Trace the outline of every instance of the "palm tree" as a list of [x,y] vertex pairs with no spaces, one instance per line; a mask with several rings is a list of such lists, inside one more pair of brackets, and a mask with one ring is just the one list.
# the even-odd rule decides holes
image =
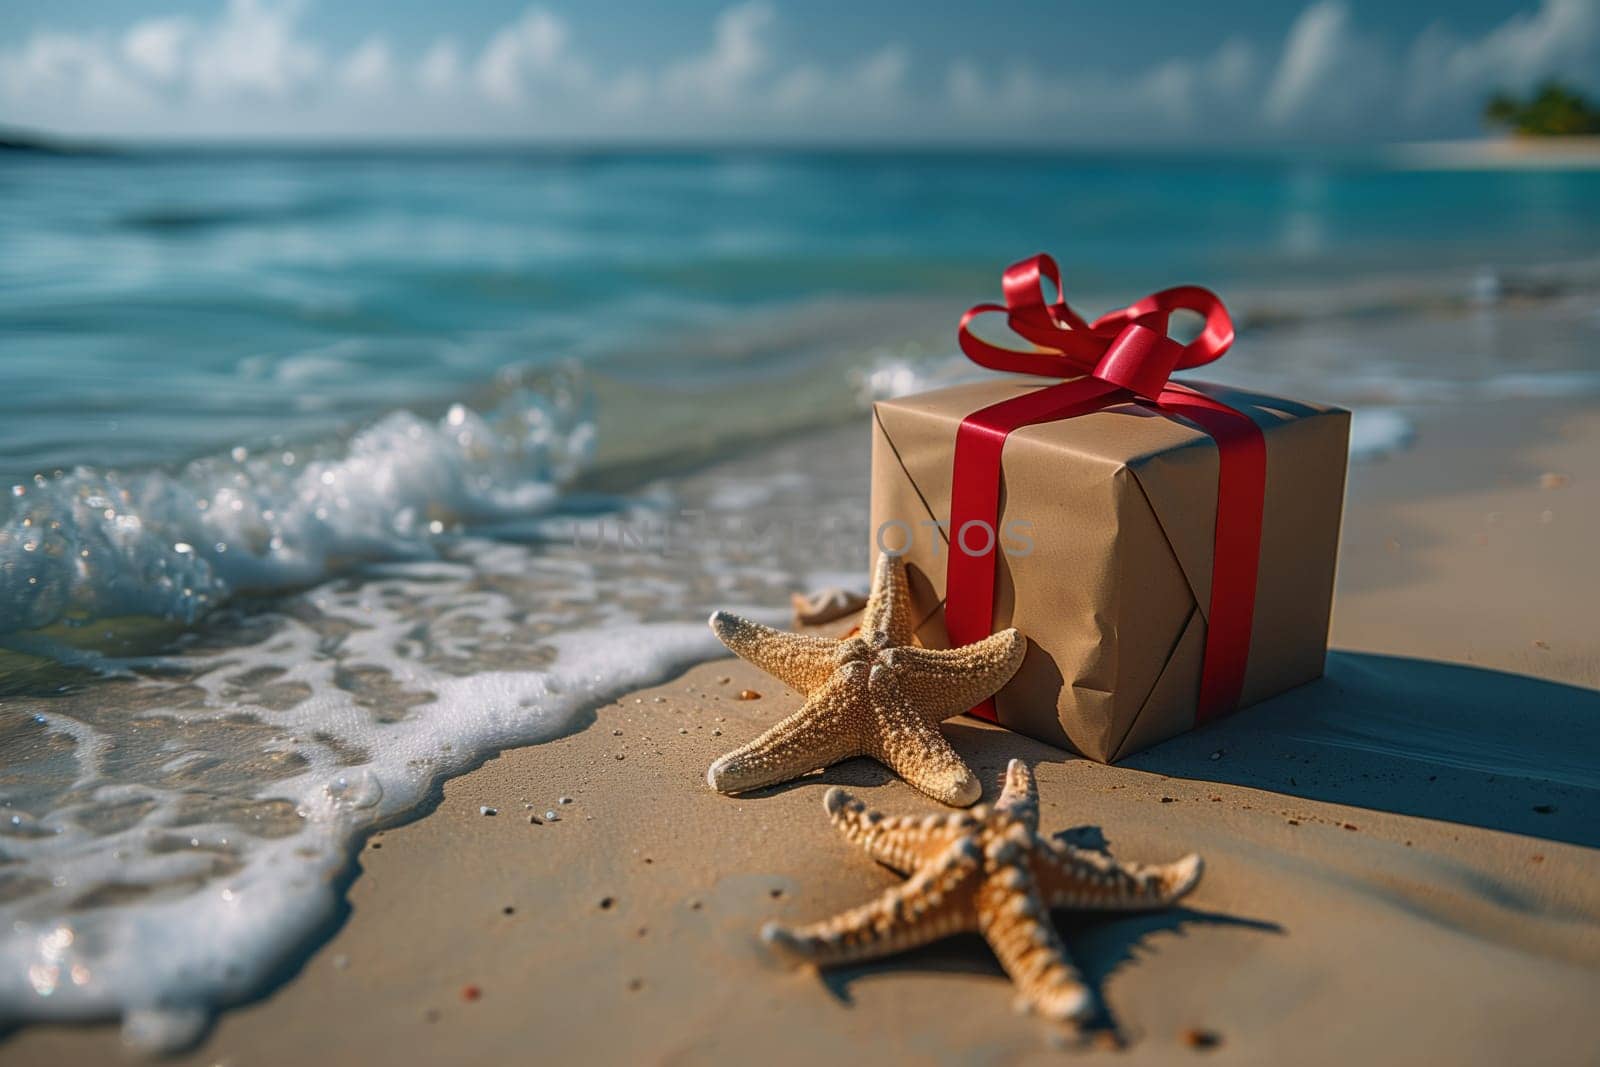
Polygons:
[[1541,83],[1526,101],[1521,101],[1504,91],[1495,92],[1485,104],[1482,114],[1483,120],[1489,125],[1509,128],[1517,135],[1539,137],[1600,134],[1600,111],[1575,90],[1554,79]]

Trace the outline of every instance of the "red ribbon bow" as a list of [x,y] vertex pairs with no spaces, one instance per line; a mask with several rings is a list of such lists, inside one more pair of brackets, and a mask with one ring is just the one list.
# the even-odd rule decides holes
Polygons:
[[[1265,441],[1251,418],[1208,396],[1168,380],[1172,372],[1213,362],[1225,353],[1234,339],[1233,323],[1219,297],[1194,285],[1166,289],[1088,324],[1066,304],[1056,261],[1043,253],[1010,266],[1003,275],[1004,306],[983,303],[961,317],[959,345],[971,360],[993,370],[1070,379],[1064,382],[1002,401],[967,416],[958,430],[954,460],[945,617],[952,646],[968,644],[992,633],[1002,447],[1008,434],[1024,426],[1073,417],[1119,403],[1133,402],[1196,424],[1218,444],[1219,478],[1212,581],[1196,720],[1203,723],[1236,707],[1242,690],[1252,626],[1265,490]],[[969,328],[974,319],[989,312],[1004,312],[1011,330],[1037,347],[1032,352],[1003,348],[978,339]],[[1206,320],[1201,334],[1186,346],[1168,336],[1169,316],[1175,309],[1197,312]],[[974,523],[983,531],[984,551],[972,551],[965,534]],[[973,709],[974,714],[994,721],[993,700]],[[1043,280],[1053,283],[1058,298],[1047,303]]]

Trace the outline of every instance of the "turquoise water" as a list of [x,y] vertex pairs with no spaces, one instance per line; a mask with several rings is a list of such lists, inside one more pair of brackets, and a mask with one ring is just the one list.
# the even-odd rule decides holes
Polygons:
[[757,313],[829,298],[905,294],[944,299],[951,312],[993,295],[1000,266],[1042,248],[1061,257],[1073,291],[1128,297],[1183,280],[1229,289],[1272,283],[1336,287],[1377,274],[1430,275],[1592,257],[1600,244],[1600,172],[1411,172],[1369,161],[834,154],[563,154],[480,151],[325,154],[178,152],[99,157],[0,156],[0,479],[13,483],[58,467],[169,463],[271,436],[332,434],[388,410],[466,396],[506,368],[573,358],[592,365],[669,340],[710,334]]
[[[85,157],[8,153],[0,169],[0,487],[0,634],[124,615],[193,622],[236,595],[302,588],[358,562],[431,557],[438,535],[558,509],[576,478],[617,485],[616,471],[681,469],[750,441],[853,415],[873,396],[923,387],[960,371],[953,326],[965,306],[995,297],[1002,266],[1041,248],[1058,255],[1072,299],[1088,313],[1174,283],[1199,282],[1223,292],[1245,329],[1219,376],[1294,395],[1367,404],[1495,388],[1595,389],[1595,318],[1584,303],[1521,333],[1491,324],[1502,305],[1600,291],[1600,171],[1431,172],[1397,169],[1374,157],[1333,159],[765,153],[572,154],[480,150],[359,152],[171,151]],[[1383,439],[1404,441],[1407,431],[1391,417]]]

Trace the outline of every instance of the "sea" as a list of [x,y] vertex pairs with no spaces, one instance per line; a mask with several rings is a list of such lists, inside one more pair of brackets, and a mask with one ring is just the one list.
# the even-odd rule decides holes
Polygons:
[[[259,995],[294,970],[337,924],[363,837],[427,811],[443,782],[502,750],[583,729],[596,706],[720,652],[703,619],[716,606],[783,623],[791,592],[864,585],[867,550],[865,421],[869,402],[974,375],[955,347],[956,320],[969,305],[998,298],[1000,270],[1039,250],[1061,262],[1068,299],[1091,316],[1175,283],[1205,284],[1224,296],[1240,326],[1237,348],[1205,377],[1353,407],[1358,463],[1408,447],[1432,412],[1509,397],[1600,396],[1600,170],[1430,168],[1378,150],[1329,155],[470,148],[158,148],[73,154],[0,152],[0,1028],[45,1019],[119,1019],[133,1048],[178,1049],[202,1035],[219,1010]],[[561,782],[530,783],[504,815],[553,810]]]

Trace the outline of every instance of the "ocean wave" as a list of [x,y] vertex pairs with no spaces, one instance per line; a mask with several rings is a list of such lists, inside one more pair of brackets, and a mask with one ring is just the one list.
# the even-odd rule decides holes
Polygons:
[[114,218],[113,225],[123,229],[163,236],[172,236],[203,232],[237,226],[264,226],[317,219],[348,214],[359,205],[353,198],[326,197],[280,203],[230,204],[179,204],[146,206],[127,210]]
[[432,557],[436,538],[461,526],[536,513],[550,506],[593,453],[595,425],[581,380],[570,370],[548,375],[541,388],[515,387],[483,413],[458,402],[435,420],[396,410],[341,441],[252,449],[242,446],[190,462],[179,470],[116,471],[85,466],[11,487],[0,518],[0,633],[120,616],[145,616],[190,623],[239,593],[275,592],[309,585],[360,562]]

